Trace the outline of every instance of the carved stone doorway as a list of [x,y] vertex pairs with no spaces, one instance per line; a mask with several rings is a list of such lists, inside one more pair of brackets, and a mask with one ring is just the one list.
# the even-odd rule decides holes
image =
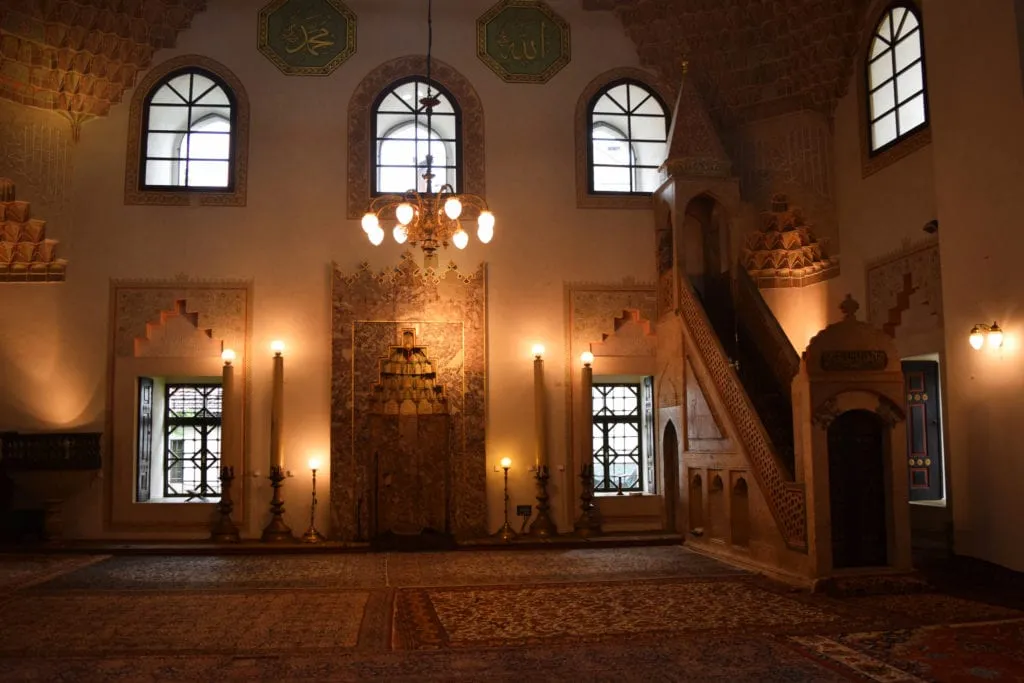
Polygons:
[[885,463],[885,448],[888,427],[878,413],[861,409],[846,411],[834,419],[827,429],[832,550],[832,568],[868,567],[888,565]]

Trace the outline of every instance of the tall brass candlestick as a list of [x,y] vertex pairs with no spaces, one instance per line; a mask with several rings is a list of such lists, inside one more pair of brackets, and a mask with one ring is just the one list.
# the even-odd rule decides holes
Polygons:
[[584,466],[593,464],[593,441],[592,437],[593,411],[593,401],[592,392],[593,376],[592,365],[594,361],[594,355],[589,351],[584,351],[580,359],[582,363],[580,388],[581,392],[580,425],[582,436],[580,443],[580,464]]
[[536,452],[535,463],[537,468],[548,465],[546,447],[546,408],[544,378],[544,364],[543,357],[544,349],[543,345],[538,344],[533,347],[534,365],[535,433],[536,441],[535,448]]
[[239,426],[236,420],[234,408],[236,404],[236,393],[233,363],[236,357],[235,351],[226,348],[222,353],[224,364],[222,371],[221,445],[221,462],[232,465],[240,464],[240,460],[237,456]]
[[534,362],[536,458],[536,468],[537,496],[536,515],[529,529],[529,536],[548,537],[557,534],[557,528],[550,516],[549,496],[547,490],[549,475],[546,446],[547,441],[546,418],[546,407],[543,365],[544,346],[538,344],[533,347]]
[[284,468],[282,442],[281,438],[283,423],[283,357],[284,343],[279,341],[275,341],[270,345],[274,353],[273,362],[270,443],[270,463],[272,467]]

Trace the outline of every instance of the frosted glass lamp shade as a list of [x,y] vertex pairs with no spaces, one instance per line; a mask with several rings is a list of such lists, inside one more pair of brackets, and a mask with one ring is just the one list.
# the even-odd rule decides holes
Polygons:
[[371,231],[379,226],[379,220],[375,213],[366,213],[362,218],[361,224],[364,231],[367,235]]
[[411,204],[407,203],[401,203],[396,209],[396,218],[403,226],[408,224],[412,221],[414,214],[414,210]]
[[468,234],[464,230],[460,229],[453,234],[452,239],[454,246],[461,250],[467,246],[469,239]]
[[404,244],[408,237],[408,232],[406,227],[402,225],[396,225],[393,229],[393,237],[397,244]]
[[450,219],[455,220],[461,216],[462,210],[462,204],[459,199],[452,197],[445,202],[444,209],[445,213]]

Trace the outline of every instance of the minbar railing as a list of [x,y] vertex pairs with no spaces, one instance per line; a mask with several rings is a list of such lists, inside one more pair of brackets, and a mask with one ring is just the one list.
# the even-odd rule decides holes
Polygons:
[[803,552],[807,551],[807,529],[806,498],[803,484],[795,482],[773,447],[771,440],[707,316],[688,282],[680,288],[680,308],[689,341],[697,350],[711,379],[723,401],[751,462],[751,468],[779,529],[789,548]]

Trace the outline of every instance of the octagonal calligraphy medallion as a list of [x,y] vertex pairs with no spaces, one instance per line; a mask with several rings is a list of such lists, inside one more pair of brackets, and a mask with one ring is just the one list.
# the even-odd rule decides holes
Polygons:
[[549,80],[570,61],[570,30],[568,24],[542,0],[502,0],[477,20],[477,56],[493,71],[506,82],[544,83]]
[[328,75],[356,52],[356,15],[340,0],[274,0],[259,11],[258,49],[286,75]]

